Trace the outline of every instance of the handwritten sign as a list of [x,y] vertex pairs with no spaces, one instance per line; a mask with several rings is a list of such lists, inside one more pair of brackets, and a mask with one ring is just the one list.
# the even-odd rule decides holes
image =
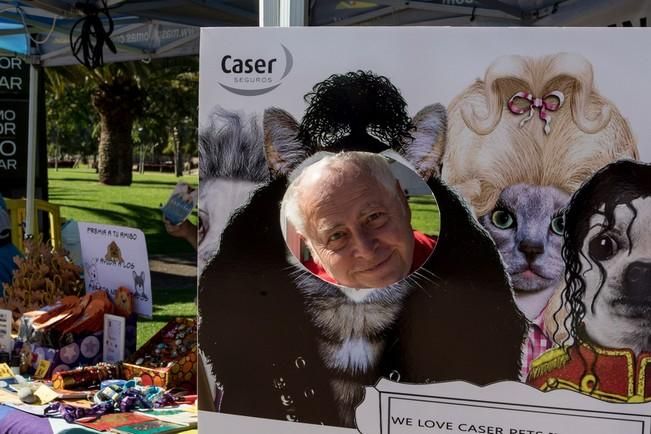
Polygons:
[[105,290],[113,299],[119,287],[125,287],[133,294],[134,304],[134,311],[142,316],[151,317],[152,313],[152,301],[151,282],[146,243],[145,237],[142,231],[133,228],[78,222],[86,291]]

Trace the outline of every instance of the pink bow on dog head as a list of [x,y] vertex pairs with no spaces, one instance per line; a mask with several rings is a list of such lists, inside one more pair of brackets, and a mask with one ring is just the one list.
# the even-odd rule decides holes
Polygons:
[[[529,113],[526,118],[522,119],[519,125],[521,127],[532,118],[536,109],[539,109],[539,118],[545,121],[544,130],[545,134],[549,134],[550,130],[551,115],[547,112],[552,112],[558,110],[562,105],[564,101],[564,94],[559,91],[553,91],[547,94],[542,98],[538,98],[527,92],[521,91],[513,95],[508,102],[508,108],[513,114],[520,115],[524,113],[529,109]],[[522,108],[515,104],[520,99],[524,99],[529,102],[528,107]]]

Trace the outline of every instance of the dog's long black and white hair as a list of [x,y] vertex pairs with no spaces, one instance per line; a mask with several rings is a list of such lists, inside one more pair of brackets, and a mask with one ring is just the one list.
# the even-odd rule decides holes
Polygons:
[[200,180],[207,180],[219,178],[237,179],[260,183],[267,181],[269,177],[269,173],[262,147],[262,130],[255,116],[251,115],[248,117],[243,113],[227,110],[219,106],[214,106],[209,116],[209,123],[201,129],[199,140]]
[[[609,276],[609,272],[614,273],[604,262],[604,255],[595,252],[596,243],[601,243],[603,249],[619,249],[619,245],[609,246],[610,241],[606,235],[616,227],[618,210],[625,207],[632,215],[626,225],[624,235],[628,246],[626,254],[630,255],[635,243],[631,231],[640,216],[640,211],[633,202],[651,196],[651,165],[629,160],[621,160],[604,167],[599,171],[580,188],[572,198],[565,213],[565,223],[564,242],[562,253],[566,266],[565,278],[566,284],[562,294],[562,304],[555,314],[556,328],[554,339],[558,345],[567,346],[577,339],[585,341],[585,325],[586,317],[595,316],[598,299],[605,297],[604,293],[612,290],[610,286],[613,276]],[[586,281],[586,275],[597,270],[599,279],[595,288],[591,288],[592,283]],[[589,242],[591,248],[586,249],[586,239],[589,235],[593,237]],[[598,225],[599,229],[596,235],[591,235]],[[600,220],[595,224],[595,215]]]
[[216,105],[210,112],[207,125],[201,128],[199,136],[199,171],[200,183],[199,188],[198,273],[201,274],[204,266],[219,250],[221,234],[235,211],[244,204],[257,186],[268,181],[270,176],[262,145],[262,127],[257,115],[228,110]]

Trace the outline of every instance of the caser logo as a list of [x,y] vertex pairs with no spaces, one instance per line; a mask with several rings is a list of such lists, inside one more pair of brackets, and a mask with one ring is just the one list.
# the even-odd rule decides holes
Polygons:
[[230,92],[244,96],[255,96],[267,93],[280,86],[281,82],[290,72],[293,66],[293,58],[289,50],[284,45],[280,45],[264,51],[265,55],[259,55],[260,47],[256,48],[257,55],[253,53],[227,53],[220,58],[218,67],[219,85]]

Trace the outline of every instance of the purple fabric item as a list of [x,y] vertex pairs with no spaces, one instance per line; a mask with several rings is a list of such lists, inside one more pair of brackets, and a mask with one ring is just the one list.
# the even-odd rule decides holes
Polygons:
[[46,409],[44,414],[55,417],[61,417],[71,424],[78,419],[91,416],[100,416],[104,414],[113,412],[113,407],[112,403],[104,403],[95,405],[90,408],[80,408],[64,404],[60,402],[50,404]]
[[0,434],[53,434],[51,426],[47,418],[41,417],[23,412],[12,408],[0,405]]

